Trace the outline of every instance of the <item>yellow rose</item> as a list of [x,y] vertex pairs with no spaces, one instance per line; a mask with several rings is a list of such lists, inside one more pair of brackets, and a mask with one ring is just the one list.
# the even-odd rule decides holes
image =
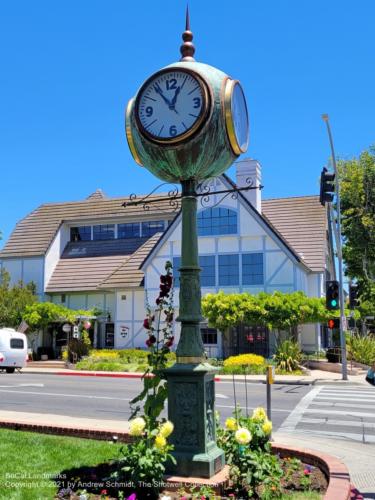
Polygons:
[[263,432],[266,434],[270,434],[272,430],[272,422],[267,419],[263,424],[262,427]]
[[129,431],[130,435],[135,436],[141,436],[146,426],[146,424],[145,420],[141,417],[138,417],[130,421],[129,426]]
[[225,422],[225,427],[229,430],[234,431],[238,428],[237,423],[235,418],[231,417],[229,418],[227,418]]
[[260,421],[264,421],[268,418],[267,417],[266,413],[263,407],[259,407],[254,409],[252,417],[255,420]]
[[251,441],[252,437],[250,432],[248,429],[244,428],[239,428],[236,432],[235,434],[235,438],[238,443],[242,445],[246,445],[247,444]]
[[155,445],[158,449],[162,449],[166,446],[167,442],[165,438],[165,437],[160,434],[158,434],[155,439]]
[[172,422],[171,421],[167,421],[161,425],[160,429],[159,434],[165,438],[166,438],[170,435],[171,435],[174,429],[174,426]]

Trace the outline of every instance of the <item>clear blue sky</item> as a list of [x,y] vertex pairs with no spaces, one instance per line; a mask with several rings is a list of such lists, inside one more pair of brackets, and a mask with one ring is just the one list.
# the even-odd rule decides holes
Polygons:
[[[60,2],[15,0],[2,3],[0,17],[0,166],[2,186],[0,201],[0,226],[5,240],[17,221],[42,203],[83,199],[100,186],[109,196],[148,192],[158,181],[135,164],[129,152],[124,134],[124,107],[143,81],[153,72],[178,59],[184,22],[185,1],[176,0],[142,1],[65,0]],[[190,0],[191,23],[196,47],[196,59],[218,67],[243,83],[247,99],[251,123],[251,134],[248,155],[259,160],[263,168],[264,198],[318,193],[319,172],[329,156],[328,141],[320,113],[329,112],[338,156],[346,157],[357,155],[375,141],[375,79],[374,34],[375,0],[326,0]]]

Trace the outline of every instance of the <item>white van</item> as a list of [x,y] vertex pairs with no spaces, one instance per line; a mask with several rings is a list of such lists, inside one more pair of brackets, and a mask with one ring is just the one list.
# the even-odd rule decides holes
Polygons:
[[27,339],[25,334],[18,332],[11,328],[0,328],[0,370],[6,370],[7,373],[13,373],[15,369],[24,367],[26,364],[28,352],[27,347]]

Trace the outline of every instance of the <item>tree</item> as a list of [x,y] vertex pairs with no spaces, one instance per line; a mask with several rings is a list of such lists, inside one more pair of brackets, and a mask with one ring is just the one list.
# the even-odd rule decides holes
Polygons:
[[42,329],[48,326],[48,324],[55,322],[68,322],[72,323],[76,322],[78,316],[88,317],[97,315],[101,312],[93,309],[88,311],[80,310],[73,310],[61,305],[48,302],[40,302],[27,305],[23,313],[22,318],[29,326],[33,331]]
[[21,322],[23,314],[28,306],[32,304],[37,300],[35,294],[35,286],[32,282],[25,285],[22,281],[12,286],[10,283],[10,276],[8,272],[3,269],[0,276],[0,326],[17,328]]
[[271,329],[277,329],[292,333],[299,324],[325,322],[333,316],[338,316],[340,311],[327,311],[324,298],[307,297],[303,292],[283,293],[277,290],[271,294],[263,292],[253,295],[248,293],[234,294],[226,294],[222,291],[216,294],[207,294],[202,301],[202,313],[208,320],[210,325],[223,331],[228,328],[240,325],[241,323],[252,326],[265,326]]
[[338,165],[341,197],[342,231],[344,243],[343,250],[343,256],[345,263],[345,272],[347,276],[358,281],[360,294],[363,305],[363,312],[375,311],[375,145],[368,150],[364,151],[359,157],[348,160],[341,160]]

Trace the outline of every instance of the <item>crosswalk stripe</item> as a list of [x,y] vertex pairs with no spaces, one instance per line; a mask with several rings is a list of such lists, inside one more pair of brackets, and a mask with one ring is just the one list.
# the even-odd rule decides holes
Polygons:
[[[341,401],[348,401],[348,397],[344,397],[326,396],[319,396],[315,399],[317,400],[320,399],[318,400]],[[360,401],[371,403],[375,403],[375,400],[367,398],[357,397],[351,397],[350,400],[353,401],[358,402],[362,402]]]
[[[325,436],[337,437],[348,440],[364,442],[365,443],[375,443],[375,436],[371,436],[367,435],[363,436],[362,434],[352,433],[346,433],[348,432],[343,433],[331,431],[312,430],[308,429],[303,429],[303,433],[320,436],[324,435]],[[302,432],[302,429],[299,429],[298,432]]]
[[375,411],[375,405],[368,405],[370,404],[365,405],[359,404],[341,403],[335,402],[332,405],[330,402],[326,401],[318,401],[314,400],[311,404],[313,405],[324,406],[330,406],[348,408],[354,408],[369,409],[374,409]]
[[367,430],[372,429],[370,430],[375,430],[375,423],[362,422],[358,421],[346,420],[328,420],[321,418],[302,418],[299,423],[316,424],[321,424],[338,426],[338,427],[342,426],[359,427],[363,428],[363,427]]
[[322,413],[327,414],[331,414],[340,415],[351,416],[370,417],[374,417],[374,413],[372,412],[361,412],[337,410],[321,409],[307,409],[306,408],[305,413],[318,413],[320,416]]
[[373,398],[375,398],[375,391],[373,392],[356,391],[356,392],[346,392],[340,391],[342,392],[334,391],[327,391],[323,390],[322,393],[323,394],[333,394],[345,396],[363,396]]

